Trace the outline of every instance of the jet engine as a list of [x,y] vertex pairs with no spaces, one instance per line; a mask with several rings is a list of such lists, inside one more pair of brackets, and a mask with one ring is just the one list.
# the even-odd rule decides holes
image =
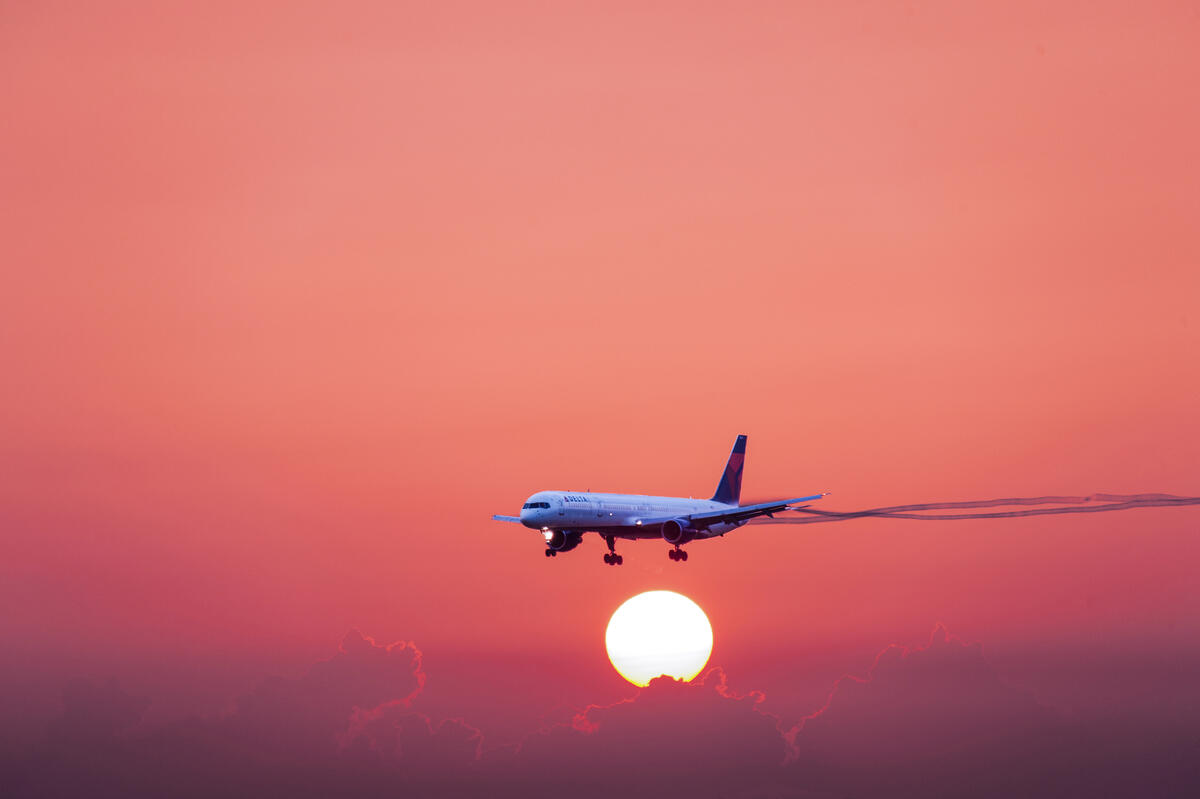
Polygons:
[[688,522],[684,519],[672,519],[662,524],[662,536],[667,543],[677,546],[684,544],[694,539],[697,531],[687,526]]
[[567,531],[555,530],[553,531],[548,531],[544,533],[548,549],[558,552],[564,552],[575,548],[581,543],[582,537],[581,533]]

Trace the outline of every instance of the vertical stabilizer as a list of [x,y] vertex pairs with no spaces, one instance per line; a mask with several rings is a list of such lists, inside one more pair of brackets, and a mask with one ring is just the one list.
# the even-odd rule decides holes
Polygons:
[[739,504],[747,435],[738,435],[716,491],[711,500],[726,504],[735,505]]

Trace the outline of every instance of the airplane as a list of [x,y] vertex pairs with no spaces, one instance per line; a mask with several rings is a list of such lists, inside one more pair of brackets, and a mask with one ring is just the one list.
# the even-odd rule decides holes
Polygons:
[[708,500],[688,498],[567,491],[540,491],[530,496],[523,506],[519,516],[493,515],[492,520],[517,523],[542,532],[546,544],[545,557],[554,557],[577,547],[587,531],[597,533],[605,540],[609,551],[603,556],[607,565],[622,565],[623,557],[616,553],[615,540],[662,539],[671,546],[667,556],[673,561],[686,562],[689,554],[682,547],[687,543],[721,536],[758,516],[768,516],[823,497],[826,493],[743,506],[739,502],[747,435],[738,435],[714,495]]

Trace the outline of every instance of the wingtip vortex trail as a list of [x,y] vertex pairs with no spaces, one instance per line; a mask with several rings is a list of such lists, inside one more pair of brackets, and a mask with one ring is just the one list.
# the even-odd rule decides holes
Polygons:
[[[1104,512],[1149,507],[1168,507],[1200,504],[1200,497],[1188,497],[1157,493],[1130,494],[1126,495],[1097,493],[1086,496],[1070,496],[1048,495],[1037,497],[1017,497],[989,500],[923,503],[842,512],[804,507],[792,509],[805,517],[776,518],[752,521],[758,524],[806,524],[841,521],[863,517],[890,518],[923,521],[943,521],[1026,517],[1030,516]],[[1008,511],[937,514],[926,511],[1004,507],[1014,505],[1058,505],[1062,507],[1047,507]]]

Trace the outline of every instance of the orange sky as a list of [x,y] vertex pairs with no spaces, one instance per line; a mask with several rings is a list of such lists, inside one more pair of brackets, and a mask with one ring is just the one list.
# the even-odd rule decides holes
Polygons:
[[352,626],[380,640],[415,639],[431,660],[544,658],[573,668],[597,701],[625,690],[603,660],[603,623],[628,595],[662,587],[696,598],[717,628],[714,658],[743,689],[809,663],[820,685],[893,641],[922,642],[936,621],[1003,654],[1045,648],[1193,647],[1200,625],[1193,509],[917,526],[885,519],[798,528],[747,527],[676,565],[652,542],[625,545],[623,568],[605,568],[597,540],[550,561],[535,534],[488,521],[543,488],[708,495],[736,433],[750,434],[743,497],[756,500],[830,490],[828,508],[1092,491],[1198,493],[1200,162],[1200,16],[1192,4],[761,4],[566,4],[226,3],[191,8],[132,2],[95,5],[8,3],[0,13],[0,226],[6,290],[0,293],[0,596],[9,685],[35,684],[41,673],[118,672],[138,658],[255,673],[320,656]]

